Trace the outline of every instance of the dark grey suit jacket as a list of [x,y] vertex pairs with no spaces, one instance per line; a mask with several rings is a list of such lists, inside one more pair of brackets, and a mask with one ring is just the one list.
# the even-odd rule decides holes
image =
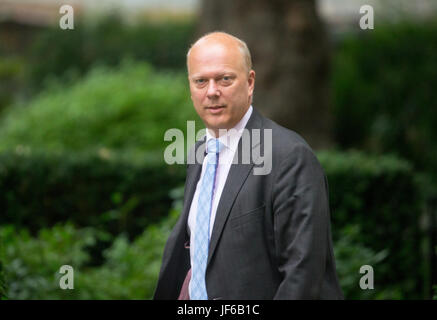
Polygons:
[[[206,278],[206,286],[209,299],[342,299],[343,295],[337,278],[331,238],[327,180],[322,168],[310,147],[297,133],[282,127],[261,115],[254,108],[246,129],[272,129],[272,169],[269,175],[254,175],[253,170],[257,162],[255,158],[248,164],[232,164],[218,206],[210,242]],[[187,229],[187,220],[192,200],[201,171],[201,163],[187,166],[183,211],[165,246],[158,283],[154,295],[154,299],[177,299],[186,274],[190,267],[189,249],[183,246],[189,239]],[[242,142],[240,138],[237,155],[241,156]],[[252,147],[264,150],[262,137],[260,144]],[[205,141],[196,143],[195,149],[199,148]]]

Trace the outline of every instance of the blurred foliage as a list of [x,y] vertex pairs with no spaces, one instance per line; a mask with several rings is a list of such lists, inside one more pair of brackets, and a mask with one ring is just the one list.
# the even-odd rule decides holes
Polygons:
[[57,154],[42,152],[20,150],[0,153],[0,220],[0,224],[9,224],[30,229],[33,233],[41,228],[52,226],[58,222],[72,221],[77,226],[91,226],[103,228],[114,235],[125,231],[132,237],[141,233],[148,224],[157,221],[167,214],[170,206],[169,190],[183,183],[185,176],[184,168],[180,166],[168,166],[159,158],[141,156],[127,152],[120,154],[104,152],[92,153],[61,153]]
[[186,120],[190,119],[200,121],[191,105],[185,76],[180,73],[154,71],[148,64],[126,61],[119,68],[113,69],[102,67],[95,68],[80,82],[65,85],[53,82],[48,90],[41,93],[29,105],[9,108],[0,122],[0,150],[20,148],[43,149],[47,151],[79,151],[100,149],[117,150],[135,149],[145,152],[155,151],[163,153],[163,139],[165,131],[171,128],[178,128],[186,132]]
[[54,82],[28,105],[9,108],[0,122],[0,208],[3,213],[0,217],[0,222],[28,228],[33,232],[70,218],[78,227],[86,225],[104,227],[113,235],[126,230],[132,238],[142,231],[147,224],[161,218],[169,211],[168,190],[183,182],[185,173],[181,166],[167,166],[162,159],[164,147],[169,144],[163,141],[165,130],[176,127],[186,132],[186,119],[199,120],[189,101],[186,78],[180,73],[154,71],[148,64],[126,61],[118,68],[96,67],[80,82],[69,84],[58,84]]
[[56,297],[65,298],[67,292],[59,289],[59,270],[61,266],[66,264],[80,268],[90,259],[89,254],[85,251],[86,247],[94,244],[96,235],[93,229],[76,230],[70,223],[64,226],[56,226],[50,229],[41,229],[36,238],[32,238],[28,232],[24,229],[17,230],[14,226],[8,225],[0,228],[1,245],[0,250],[0,260],[5,262],[6,294],[7,299],[52,299]]
[[[426,262],[419,247],[421,235],[417,223],[420,206],[415,190],[415,180],[409,164],[394,157],[370,156],[354,152],[343,153],[337,152],[326,152],[317,154],[327,174],[330,185],[332,228],[337,267],[341,285],[347,299],[403,299],[422,298],[422,287],[425,279],[423,267]],[[41,293],[22,293],[42,298],[101,299],[139,299],[150,298],[157,280],[163,247],[180,209],[184,190],[180,188],[171,192],[171,198],[177,200],[176,208],[169,215],[156,225],[149,225],[143,233],[130,240],[127,233],[118,234],[113,242],[103,253],[99,253],[98,243],[108,234],[93,235],[90,249],[85,244],[81,247],[85,253],[75,267],[75,290],[65,291],[58,289],[54,274],[68,259],[59,254],[56,266],[49,268],[41,267],[31,274],[43,274],[44,283],[52,283],[53,290],[58,290],[54,297],[50,295],[52,288]],[[359,288],[360,269],[361,265],[370,265],[374,268],[375,290],[363,290]],[[18,257],[12,256],[2,259],[8,267],[11,261],[23,259],[28,256],[33,261],[42,261],[30,256],[42,254],[40,249],[25,249],[13,251]],[[8,287],[11,279],[17,279],[17,275],[9,276],[20,268],[9,268],[6,277]],[[7,247],[17,247],[16,238],[11,236],[5,242]],[[102,260],[97,265],[90,256],[89,252],[102,255]],[[29,292],[28,284],[22,283],[21,291]],[[26,238],[26,242],[41,241],[39,235],[39,240]],[[22,294],[15,291],[16,297]],[[74,194],[73,198],[81,199]]]
[[26,63],[24,57],[0,57],[0,84],[1,82],[0,91],[0,117],[1,117],[3,110],[8,106],[14,103],[24,100],[28,95],[26,87]]
[[96,268],[86,276],[82,277],[81,281],[78,279],[78,291],[82,286],[88,289],[88,293],[84,294],[79,292],[80,298],[91,299],[151,299],[157,282],[161,263],[164,246],[177,219],[179,212],[173,209],[167,218],[158,224],[150,226],[138,237],[132,243],[123,235],[116,238],[111,247],[105,253],[106,260],[104,265],[100,268]]
[[[0,90],[0,249],[0,297],[14,299],[150,299],[157,279],[163,246],[179,212],[183,189],[174,190],[171,197],[179,199],[179,207],[166,216],[171,204],[167,190],[183,183],[184,169],[180,166],[165,166],[162,161],[164,132],[171,127],[186,131],[186,120],[192,119],[201,124],[190,103],[188,85],[184,74],[185,56],[194,28],[193,22],[159,24],[145,23],[134,26],[123,25],[118,17],[112,16],[91,25],[80,23],[68,36],[58,28],[49,29],[37,36],[27,56],[0,58]],[[317,154],[329,179],[334,248],[340,281],[347,299],[422,299],[428,261],[424,256],[421,247],[423,236],[418,225],[424,198],[437,195],[435,161],[437,154],[434,84],[437,74],[437,60],[433,58],[437,48],[437,22],[425,25],[382,25],[372,31],[345,38],[337,49],[334,61],[333,87],[336,138],[341,148],[355,147],[374,153],[394,153],[388,156],[371,156],[357,152],[324,152]],[[75,272],[75,290],[59,290],[59,267],[65,264],[73,265]],[[359,289],[359,268],[366,263],[375,269],[375,290]],[[30,103],[22,103],[31,91],[37,92],[44,88]]]
[[338,239],[334,244],[334,252],[336,260],[336,268],[341,287],[346,299],[401,299],[403,295],[401,290],[395,286],[383,286],[378,282],[374,283],[374,289],[361,289],[359,285],[360,279],[363,275],[358,272],[363,265],[371,265],[375,272],[379,272],[380,266],[386,262],[384,261],[388,254],[388,250],[384,249],[378,252],[364,246],[361,240],[362,234],[359,225],[348,225],[341,229],[335,228],[338,232]]
[[[391,298],[416,299],[423,298],[424,284],[427,280],[426,267],[429,261],[425,256],[421,246],[424,235],[419,226],[423,204],[423,199],[420,194],[414,170],[409,163],[394,156],[387,155],[383,156],[370,155],[355,151],[343,152],[325,151],[317,154],[320,161],[328,177],[329,185],[332,229],[334,242],[340,241],[343,235],[341,230],[351,225],[360,226],[359,243],[376,254],[386,250],[388,256],[375,269],[375,284],[385,292],[382,296],[387,297],[388,289],[393,290]],[[373,290],[374,297],[380,297],[377,290]],[[372,264],[363,260],[361,264]]]
[[[0,257],[0,300],[6,299],[7,295],[6,288],[6,282],[4,272],[3,260]],[[1,242],[0,241],[0,246],[1,246]],[[1,250],[1,247],[0,248]]]
[[[105,253],[106,263],[98,267],[87,267],[86,262],[91,258],[86,249],[96,241],[96,231],[92,229],[76,229],[68,224],[57,226],[51,229],[43,229],[36,238],[29,238],[29,234],[21,230],[19,234],[10,226],[0,228],[4,249],[1,257],[6,263],[7,299],[101,299],[112,298],[116,299],[129,298],[141,299],[148,297],[143,292],[150,293],[153,289],[154,279],[159,271],[159,266],[153,265],[160,260],[152,256],[164,248],[155,241],[149,241],[158,237],[163,238],[157,226],[149,227],[149,232],[137,238],[132,244],[122,235],[117,237],[110,248]],[[65,264],[73,266],[74,272],[74,290],[61,290],[59,286],[59,268]]]
[[[336,141],[341,149],[354,148],[367,152],[381,154],[393,154],[409,161],[416,174],[416,190],[401,190],[397,184],[393,183],[394,189],[390,187],[376,189],[379,194],[356,194],[357,198],[347,199],[349,206],[345,209],[351,212],[336,213],[343,217],[347,216],[368,227],[362,229],[367,238],[379,233],[377,243],[384,239],[384,227],[393,231],[398,226],[404,226],[405,245],[394,246],[390,252],[426,251],[425,263],[420,262],[415,271],[409,272],[414,266],[414,260],[406,256],[406,260],[396,254],[399,264],[395,265],[393,260],[393,278],[404,278],[411,283],[402,292],[410,292],[409,287],[417,287],[414,283],[418,270],[424,270],[427,281],[425,292],[431,292],[431,278],[435,278],[436,270],[431,270],[429,259],[434,254],[427,244],[435,245],[428,239],[418,243],[420,238],[410,226],[417,225],[417,217],[416,203],[417,193],[422,199],[422,210],[427,202],[437,200],[437,129],[437,99],[435,87],[437,76],[437,60],[434,55],[437,50],[437,19],[421,23],[405,22],[394,24],[380,25],[371,32],[364,32],[347,36],[340,41],[334,55],[332,83]],[[391,212],[393,220],[385,219],[391,210],[386,199],[387,193],[400,193],[392,199],[404,197],[403,206],[399,206],[401,215],[397,209]],[[427,212],[429,216],[421,217],[424,222],[423,230],[429,234],[437,232],[428,221],[434,221],[437,214],[436,210]],[[367,218],[367,212],[374,213],[373,209],[362,203],[368,203],[380,206],[385,213],[375,220]],[[389,244],[394,239],[387,235],[386,239]],[[354,215],[350,209],[358,213]]]
[[[5,262],[5,269],[6,289],[3,296],[0,290],[0,298],[17,299],[150,299],[156,284],[165,243],[178,216],[180,206],[174,206],[169,215],[158,224],[150,226],[131,243],[123,233],[115,239],[110,248],[104,251],[105,262],[97,267],[89,265],[91,259],[89,248],[96,244],[99,239],[108,237],[107,233],[94,228],[74,228],[71,223],[60,224],[48,229],[43,229],[33,239],[25,229],[17,230],[11,225],[0,227],[0,261]],[[69,265],[73,267],[74,275],[74,290],[60,290],[59,282],[62,275],[58,272],[62,265]]]
[[194,39],[195,21],[191,20],[172,20],[152,21],[146,20],[133,24],[124,23],[118,14],[113,14],[106,16],[96,17],[88,21],[76,19],[74,32],[66,32],[55,26],[47,28],[35,28],[27,51],[12,53],[0,46],[0,112],[0,118],[5,107],[25,102],[54,82],[61,83],[70,83],[79,80],[92,69],[96,66],[118,67],[126,58],[146,62],[161,69],[177,71],[185,70],[185,60],[186,52]]
[[[336,140],[342,148],[359,148],[363,150],[380,153],[391,152],[411,161],[417,170],[424,171],[434,180],[434,186],[437,181],[437,169],[436,165],[437,151],[437,116],[436,118],[437,103],[435,84],[437,77],[437,60],[434,55],[437,50],[437,19],[424,23],[406,23],[380,25],[370,32],[350,35],[342,40],[334,55],[333,76],[333,88]],[[436,187],[425,190],[432,196],[437,196]]]
[[195,25],[193,21],[172,21],[152,22],[144,21],[131,25],[126,25],[116,13],[91,22],[75,21],[75,32],[68,32],[68,37],[64,31],[57,27],[47,29],[37,36],[28,54],[29,63],[29,78],[32,85],[39,88],[49,74],[60,78],[68,78],[75,74],[78,75],[86,73],[91,67],[97,64],[101,65],[116,66],[126,57],[148,62],[156,67],[170,69],[184,69],[186,52],[191,44]]

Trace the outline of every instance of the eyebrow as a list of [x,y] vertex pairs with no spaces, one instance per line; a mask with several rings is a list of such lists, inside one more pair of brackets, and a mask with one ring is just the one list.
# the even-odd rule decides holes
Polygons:
[[[213,78],[218,78],[222,77],[226,75],[234,76],[234,78],[237,74],[235,72],[231,71],[227,72],[223,72],[218,75],[215,77]],[[206,77],[200,74],[196,74],[192,76],[189,78],[195,79],[204,78]]]

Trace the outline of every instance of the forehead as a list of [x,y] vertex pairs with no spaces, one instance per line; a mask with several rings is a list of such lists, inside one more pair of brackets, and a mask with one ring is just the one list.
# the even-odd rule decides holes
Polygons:
[[229,71],[240,72],[244,70],[244,61],[242,53],[236,44],[225,44],[214,42],[205,42],[203,43],[199,43],[192,47],[188,57],[188,72],[190,75],[194,75],[198,73],[208,73]]

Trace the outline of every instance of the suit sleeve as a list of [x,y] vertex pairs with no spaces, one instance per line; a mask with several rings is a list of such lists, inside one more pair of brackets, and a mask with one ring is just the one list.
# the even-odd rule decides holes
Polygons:
[[278,265],[282,280],[275,295],[274,299],[318,299],[325,270],[329,221],[329,204],[324,172],[316,157],[309,147],[303,144],[294,147],[289,156],[282,161],[276,174],[273,187],[273,195],[274,233]]

